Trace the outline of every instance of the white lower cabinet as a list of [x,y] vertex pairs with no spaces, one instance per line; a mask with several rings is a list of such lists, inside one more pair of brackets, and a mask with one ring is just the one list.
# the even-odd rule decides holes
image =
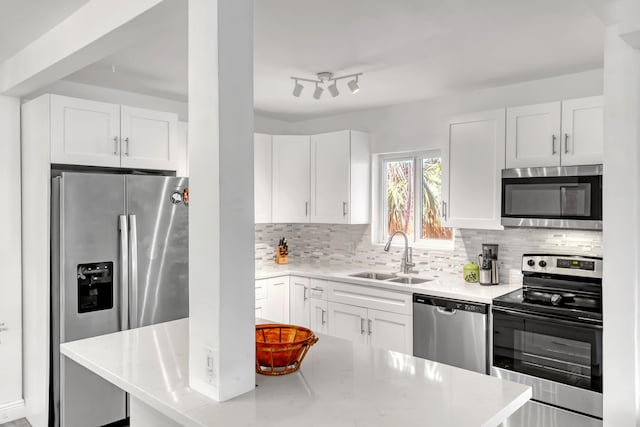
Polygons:
[[396,351],[407,354],[412,354],[412,316],[387,312],[339,303],[328,302],[329,326],[329,333],[334,336],[365,344],[369,344],[375,347]]
[[328,301],[314,298],[309,298],[309,313],[310,311],[309,327],[313,332],[324,334],[330,334],[329,330],[328,315]]
[[277,323],[289,323],[289,276],[270,279],[256,280],[256,316],[265,320]]
[[368,342],[368,338],[366,334],[367,308],[338,303],[328,302],[328,312],[330,321],[329,326],[329,334],[337,337],[364,344]]
[[368,324],[369,342],[372,346],[396,351],[407,354],[413,354],[413,320],[412,316],[369,309],[368,312]]
[[310,279],[302,277],[292,276],[290,278],[290,323],[298,326],[309,327],[310,315],[310,300],[309,295],[310,289]]

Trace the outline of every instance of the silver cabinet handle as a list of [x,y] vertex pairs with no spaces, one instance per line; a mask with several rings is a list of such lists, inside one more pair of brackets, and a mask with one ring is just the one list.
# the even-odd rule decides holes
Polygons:
[[307,291],[308,293],[308,288],[306,287],[304,287],[303,296],[303,300],[305,300],[305,302],[308,298]]
[[120,259],[119,271],[120,279],[120,330],[125,330],[129,329],[129,312],[127,308],[129,304],[129,262],[128,223],[126,215],[119,215],[120,251],[119,257]]
[[347,216],[348,211],[347,208],[347,202],[343,202],[343,216]]
[[319,287],[312,287],[311,290],[319,292],[323,292],[324,290],[323,288]]
[[129,217],[130,250],[130,281],[131,285],[130,290],[129,304],[130,320],[129,318],[131,328],[136,328],[139,326],[138,317],[138,260],[137,223],[136,215],[131,214]]
[[564,136],[564,143],[565,147],[564,152],[565,154],[569,154],[569,150],[568,143],[569,136],[568,133],[565,133]]
[[364,334],[365,332],[365,328],[364,324],[365,322],[365,318],[364,320],[361,316],[360,320],[361,326],[361,334]]
[[124,151],[125,156],[129,156],[129,137],[125,137],[124,140],[126,144],[125,153]]
[[555,155],[556,153],[556,141],[557,137],[554,133],[552,136],[552,155]]
[[368,319],[368,334],[369,336],[372,335],[372,320],[370,319]]
[[325,319],[326,311],[323,309],[321,309],[321,323],[322,325],[326,324],[326,317]]
[[305,201],[305,217],[308,216],[308,208],[309,202],[307,201]]
[[119,149],[118,138],[119,140],[118,136],[114,136],[113,138],[114,146],[114,150],[113,154],[116,155],[118,155],[118,147]]
[[447,220],[447,202],[443,200],[441,203],[441,215],[442,219]]

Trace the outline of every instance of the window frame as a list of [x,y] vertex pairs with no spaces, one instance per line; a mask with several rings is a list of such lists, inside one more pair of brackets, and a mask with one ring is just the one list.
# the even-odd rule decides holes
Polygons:
[[[378,194],[379,208],[377,213],[379,226],[378,225],[377,235],[375,240],[377,244],[384,244],[388,241],[387,224],[388,215],[387,196],[387,176],[385,164],[391,161],[411,161],[413,164],[413,208],[414,212],[413,219],[413,235],[409,236],[410,242],[416,247],[429,249],[454,250],[455,234],[454,228],[451,239],[422,239],[422,215],[424,202],[423,197],[424,192],[422,176],[423,172],[423,160],[431,158],[440,158],[442,163],[444,161],[441,149],[431,149],[418,151],[382,154],[378,158],[379,178],[380,184]],[[403,243],[394,239],[393,246],[399,245]],[[442,184],[441,185],[441,198],[443,197]],[[416,221],[419,217],[420,221]]]

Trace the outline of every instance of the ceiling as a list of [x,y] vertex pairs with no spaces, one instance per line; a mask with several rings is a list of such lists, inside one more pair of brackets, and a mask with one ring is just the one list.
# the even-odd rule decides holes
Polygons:
[[42,35],[84,4],[89,0],[0,0],[0,62],[11,56]]
[[[322,2],[307,0],[255,0],[255,107],[258,112],[274,117],[292,120],[395,104],[453,93],[597,68],[602,66],[604,26],[583,0],[393,0],[326,0]],[[177,3],[179,7],[166,15],[159,25],[163,30],[150,39],[140,41],[119,52],[67,77],[72,81],[127,90],[183,101],[187,98],[187,18],[185,2]],[[341,96],[332,99],[326,91],[320,100],[312,99],[312,86],[306,87],[299,99],[292,96],[293,82],[288,78],[293,75],[311,78],[319,71],[330,71],[339,74],[363,72],[360,82],[361,90],[353,96],[340,82]],[[12,48],[0,31],[0,57]],[[55,0],[68,8],[85,2],[81,0]],[[16,0],[8,3],[46,4],[50,1]],[[56,8],[57,15],[65,15]]]

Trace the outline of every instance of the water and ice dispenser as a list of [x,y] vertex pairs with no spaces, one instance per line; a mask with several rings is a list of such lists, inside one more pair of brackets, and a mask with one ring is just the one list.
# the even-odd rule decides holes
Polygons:
[[84,313],[109,309],[113,308],[113,262],[97,262],[99,263],[78,264],[77,269],[78,305],[78,313]]

